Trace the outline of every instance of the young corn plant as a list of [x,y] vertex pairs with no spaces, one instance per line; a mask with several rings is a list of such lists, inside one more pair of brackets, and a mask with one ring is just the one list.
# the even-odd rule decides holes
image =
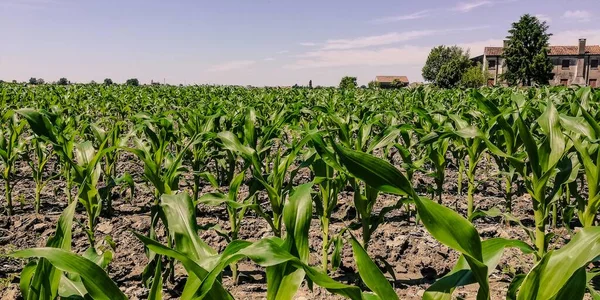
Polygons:
[[[41,201],[41,193],[45,186],[52,180],[60,176],[59,172],[47,178],[44,178],[44,173],[47,163],[54,153],[53,150],[49,150],[47,144],[42,141],[39,137],[32,137],[30,145],[33,149],[26,152],[27,157],[26,160],[32,171],[32,176],[35,183],[35,200],[34,204],[36,213],[40,213]],[[33,158],[28,156],[30,151],[34,154]]]
[[4,182],[6,205],[6,211],[9,216],[13,214],[13,210],[12,195],[14,170],[16,161],[19,159],[24,152],[25,148],[25,144],[21,136],[24,127],[26,123],[24,120],[19,120],[13,110],[11,110],[3,115],[2,120],[3,128],[0,128],[0,151],[1,175]]
[[24,300],[70,298],[68,299],[100,299],[105,300],[120,299],[125,300],[127,298],[109,277],[105,269],[112,255],[106,251],[102,256],[88,251],[82,257],[71,252],[73,216],[78,202],[72,202],[63,212],[58,221],[55,234],[47,240],[46,247],[20,250],[9,254],[15,258],[39,258],[29,262],[21,272],[19,287]]
[[[148,235],[149,239],[157,239],[156,228],[161,217],[160,204],[161,196],[174,194],[179,188],[179,178],[186,170],[182,164],[183,158],[194,141],[194,140],[187,142],[184,148],[174,155],[168,148],[176,148],[172,145],[176,142],[173,123],[170,119],[162,117],[152,118],[147,115],[137,115],[141,122],[138,127],[145,133],[147,141],[138,138],[134,139],[135,148],[130,148],[124,147],[123,149],[137,156],[144,163],[144,176],[154,187],[155,198],[151,208],[150,219],[151,219],[150,228]],[[151,280],[153,286],[158,285],[163,279],[155,276],[161,266],[161,256],[151,251],[147,251],[147,255],[150,261],[143,274],[144,283],[149,286]],[[171,280],[174,276],[174,266],[171,260],[170,265]],[[170,237],[168,243],[170,247],[173,241]],[[166,223],[165,219],[162,223]]]
[[117,121],[109,131],[105,130],[97,124],[91,124],[90,129],[94,138],[95,147],[99,147],[103,144],[107,147],[113,147],[114,151],[108,151],[100,162],[102,171],[103,183],[103,187],[99,189],[100,195],[102,200],[108,217],[112,216],[113,212],[112,197],[112,192],[113,188],[126,184],[131,189],[130,196],[133,200],[135,186],[132,177],[126,172],[121,177],[117,176],[117,165],[119,157],[119,151],[127,145],[129,135],[123,136],[123,131],[124,123]]
[[468,181],[467,200],[467,218],[471,219],[474,209],[474,201],[473,197],[476,187],[475,176],[475,172],[478,164],[486,150],[485,137],[484,133],[478,128],[469,124],[459,116],[450,114],[450,118],[455,122],[455,129],[448,134],[446,134],[452,138],[459,140],[460,147],[463,147],[468,157],[468,165],[466,171]]
[[[230,132],[222,132],[217,135],[223,147],[229,151],[238,155],[244,160],[246,166],[250,167],[255,180],[266,189],[271,208],[272,216],[262,215],[267,217],[266,220],[269,224],[275,236],[280,237],[281,235],[282,215],[285,204],[285,200],[291,188],[289,183],[293,181],[293,175],[298,173],[299,168],[293,172],[289,172],[290,168],[295,161],[299,152],[310,138],[309,136],[299,139],[295,139],[289,144],[289,148],[283,151],[279,148],[273,155],[273,160],[270,162],[260,162],[260,155],[264,150],[253,149],[249,146],[242,144],[236,135]],[[302,165],[299,167],[306,167]]]
[[408,179],[397,169],[386,161],[367,154],[356,151],[340,146],[335,146],[335,151],[339,156],[341,164],[345,167],[352,176],[378,191],[394,194],[409,198],[414,202],[420,217],[425,227],[434,238],[451,248],[458,251],[464,255],[466,261],[472,272],[472,277],[479,283],[478,300],[490,299],[490,294],[488,276],[488,267],[484,261],[481,241],[477,232],[471,223],[454,211],[431,200],[417,195]]
[[[340,173],[326,163],[320,156],[312,162],[310,168],[314,176],[314,182],[318,184],[319,188],[319,192],[314,199],[315,203],[316,213],[320,220],[322,235],[321,263],[324,272],[328,272],[329,258],[328,253],[332,239],[330,242],[330,232],[329,225],[332,214],[337,205],[338,195],[347,185],[347,180],[344,173]],[[336,268],[335,263],[332,262],[333,268]]]
[[[525,108],[520,112],[516,122],[518,129],[518,136],[523,144],[527,157],[526,161],[510,156],[488,143],[489,149],[497,155],[506,157],[515,168],[516,172],[524,179],[528,193],[532,196],[535,224],[535,245],[537,253],[537,258],[541,258],[546,253],[548,240],[547,241],[546,229],[552,201],[563,185],[571,176],[573,169],[572,159],[566,155],[572,145],[567,143],[567,138],[561,130],[559,115],[551,99],[548,99],[544,111],[530,127],[523,118],[527,112]],[[533,133],[539,132],[540,136],[537,140]]]
[[70,177],[78,187],[78,192],[77,197],[84,207],[87,215],[87,226],[85,230],[91,248],[95,248],[95,244],[94,229],[99,215],[102,208],[102,202],[99,194],[98,185],[101,175],[100,161],[109,151],[115,151],[115,148],[106,148],[106,141],[96,149],[91,141],[85,141],[77,144],[73,153],[69,153],[72,146],[72,140],[66,140],[59,135],[56,128],[51,121],[51,117],[43,111],[24,109],[17,112],[23,115],[36,135],[41,138],[52,144],[54,150],[69,167],[71,173]]
[[585,181],[587,184],[587,200],[584,200],[584,195],[575,188],[568,190],[575,194],[576,199],[578,199],[578,212],[580,221],[584,227],[589,227],[595,225],[596,216],[600,207],[600,143],[596,142],[600,134],[600,125],[589,111],[588,105],[588,101],[582,101],[580,109],[580,117],[575,117],[561,116],[561,123],[565,129],[570,132],[570,140],[573,144],[584,171]]
[[195,202],[198,201],[200,184],[203,178],[213,182],[216,180],[212,178],[219,178],[218,174],[216,177],[205,171],[212,154],[213,154],[210,150],[214,143],[214,126],[216,115],[210,116],[208,117],[197,115],[191,112],[189,116],[180,115],[179,118],[185,130],[184,131],[185,136],[190,139],[196,138],[200,139],[189,148],[190,156],[192,157],[189,158],[193,174],[194,182],[192,190],[192,197]]
[[[208,193],[203,195],[196,201],[193,203],[214,206],[219,206],[225,204],[229,220],[229,232],[224,234],[219,231],[216,231],[230,243],[239,239],[239,232],[242,226],[242,222],[246,214],[249,209],[261,214],[263,213],[259,205],[256,204],[255,195],[257,191],[250,191],[248,195],[242,199],[238,200],[240,191],[240,187],[244,179],[246,173],[246,169],[240,173],[234,176],[227,193],[219,192]],[[235,285],[238,281],[238,271],[237,264],[233,264],[231,267],[232,271],[232,275]]]
[[333,293],[352,299],[397,299],[392,287],[375,264],[370,259],[357,241],[352,242],[359,273],[372,292],[363,292],[357,287],[347,285],[337,282],[321,271],[308,265],[309,251],[308,235],[312,212],[312,201],[311,196],[312,182],[297,187],[291,194],[289,202],[285,207],[283,217],[287,234],[283,239],[275,237],[267,238],[254,242],[240,240],[232,241],[221,254],[217,255],[196,235],[198,229],[195,221],[193,204],[189,196],[181,194],[163,197],[162,205],[169,224],[178,238],[174,248],[167,247],[140,234],[135,234],[146,246],[157,253],[176,259],[183,264],[189,276],[180,299],[232,299],[232,295],[222,287],[220,279],[225,268],[244,258],[248,258],[266,269],[267,287],[266,299],[292,300],[305,278]]
[[[522,145],[521,141],[517,136],[518,129],[515,121],[518,117],[518,112],[511,106],[504,107],[502,110],[491,101],[479,93],[474,92],[473,97],[481,110],[489,116],[487,138],[485,141],[488,148],[501,150],[502,154],[498,155],[492,151],[489,151],[502,175],[504,182],[505,208],[506,213],[512,214],[512,198],[513,194],[512,185],[517,180],[517,175],[515,165],[510,162],[510,157],[517,157],[521,160],[525,154],[521,149]],[[514,100],[518,107],[523,105],[524,99],[518,98]]]
[[[335,169],[342,178],[347,178],[347,180],[353,188],[354,192],[353,198],[359,222],[351,225],[353,229],[358,227],[362,228],[362,239],[363,247],[367,249],[373,233],[384,220],[386,214],[394,210],[399,208],[406,203],[405,199],[400,199],[396,204],[382,208],[378,214],[373,214],[373,208],[380,192],[365,182],[364,189],[362,185],[357,181],[355,177],[347,176],[348,171],[338,163],[339,158],[336,155],[338,147],[334,141],[331,141],[333,151],[326,145],[319,133],[309,135],[316,150],[319,155],[327,165],[327,167]],[[335,188],[342,189],[345,185],[346,180],[338,183],[340,186]]]

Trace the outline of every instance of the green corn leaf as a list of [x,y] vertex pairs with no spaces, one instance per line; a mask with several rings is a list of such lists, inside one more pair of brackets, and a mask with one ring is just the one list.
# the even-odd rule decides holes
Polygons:
[[229,150],[233,152],[241,154],[245,159],[250,160],[255,153],[255,150],[247,146],[243,145],[235,135],[231,132],[221,132],[217,134],[222,143],[224,147]]
[[[207,278],[208,272],[205,268],[201,266],[191,257],[178,251],[174,250],[163,245],[158,242],[138,233],[133,234],[150,250],[160,255],[164,255],[175,259],[182,263],[188,273],[188,278],[186,285],[182,294],[181,299],[185,300],[190,299],[198,299],[194,296],[197,292],[201,282],[199,278]],[[209,286],[206,292],[210,299],[234,299],[219,283]],[[214,258],[204,263],[214,265]]]
[[358,271],[364,283],[381,299],[399,299],[399,298],[390,284],[387,279],[376,264],[371,259],[367,253],[357,240],[351,235],[351,242],[354,255],[358,269]]
[[[600,255],[600,227],[589,227],[582,229],[575,235],[569,243],[558,250],[548,252],[534,267],[529,273],[524,280],[519,291],[517,299],[522,300],[545,299],[552,299],[567,285],[579,285],[578,280],[570,281],[571,277],[580,269],[585,266],[591,261]],[[570,298],[575,300],[580,298]]]
[[85,288],[93,299],[110,300],[127,299],[127,297],[123,294],[112,280],[108,276],[102,268],[87,259],[62,249],[52,248],[33,248],[18,251],[10,254],[11,257],[22,258],[40,257],[46,259],[55,267],[60,270],[81,276]]
[[[48,260],[41,258],[38,262],[33,277],[28,285],[28,292],[23,292],[23,295],[27,294],[27,299],[53,299],[57,296],[62,272],[56,269]],[[62,213],[57,223],[57,227],[54,236],[48,239],[45,247],[59,248],[67,251],[71,250],[73,216],[78,202],[74,200]]]
[[[456,287],[472,284],[477,282],[463,254],[457,262],[455,266],[450,273],[437,281],[429,287],[423,296],[423,299],[430,300],[447,300],[452,299],[452,293]],[[534,253],[534,249],[523,241],[517,240],[512,240],[500,238],[493,238],[482,242],[482,248],[483,262],[487,267],[489,276],[496,268],[506,248],[519,248],[523,253],[530,254]]]
[[548,105],[543,114],[539,117],[538,122],[543,132],[547,135],[550,148],[550,152],[547,161],[545,172],[554,167],[563,156],[566,146],[565,137],[560,128],[560,120],[559,115],[551,99],[548,100]]
[[307,265],[281,247],[285,243],[277,238],[266,238],[254,243],[243,241],[234,241],[228,245],[221,255],[218,263],[202,283],[201,290],[203,296],[216,281],[217,277],[225,267],[246,257],[263,267],[269,268],[284,264],[289,262],[292,269],[302,268],[309,280],[333,293],[353,299],[361,299],[361,293],[359,287],[350,286],[337,282],[325,274],[318,270]]
[[175,242],[176,250],[191,257],[198,262],[209,256],[215,255],[216,251],[198,237],[198,227],[196,221],[196,209],[192,200],[186,192],[174,195],[162,195],[160,205],[166,219],[169,233]]
[[471,223],[452,210],[425,198],[419,197],[403,174],[388,162],[370,155],[333,145],[340,158],[340,160],[352,175],[360,179],[370,186],[384,192],[411,196],[416,204],[419,215],[423,223],[432,236],[442,243],[464,254],[465,258],[480,286],[479,299],[487,299],[489,295],[489,287],[487,277],[487,266],[483,263],[481,243],[478,233]]
[[36,270],[37,266],[37,262],[33,261],[30,261],[22,270],[20,274],[19,286],[23,299],[29,299],[28,295],[29,295],[30,286]]
[[162,266],[160,263],[156,266],[154,275],[148,297],[148,300],[162,300],[162,292],[163,280],[161,272],[162,272]]

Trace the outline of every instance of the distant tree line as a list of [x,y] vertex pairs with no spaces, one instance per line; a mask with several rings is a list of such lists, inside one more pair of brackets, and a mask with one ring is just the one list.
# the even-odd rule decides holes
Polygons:
[[[27,84],[34,85],[39,85],[46,84],[46,81],[42,78],[31,77],[27,82]],[[139,86],[141,84],[137,78],[131,78],[125,81],[125,85],[135,86]],[[63,77],[52,83],[58,85],[67,85],[71,84],[71,81],[64,77]],[[111,85],[115,84],[111,78],[106,78],[102,81],[104,85]],[[151,81],[151,85],[160,85],[160,82]],[[89,84],[97,84],[93,79]],[[16,80],[10,81],[15,84],[19,82]],[[4,83],[8,81],[0,80],[0,83]]]

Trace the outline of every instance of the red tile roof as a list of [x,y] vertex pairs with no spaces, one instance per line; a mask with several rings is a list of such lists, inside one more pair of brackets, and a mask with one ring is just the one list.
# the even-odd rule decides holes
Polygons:
[[[549,49],[550,50],[549,55],[553,56],[564,55],[578,55],[578,46],[550,46]],[[487,56],[501,56],[503,52],[503,47],[484,47],[484,54]],[[600,45],[591,45],[586,47],[586,54],[600,55]]]
[[395,80],[397,80],[401,82],[408,83],[409,81],[407,77],[408,76],[376,76],[376,81],[382,83],[391,83]]

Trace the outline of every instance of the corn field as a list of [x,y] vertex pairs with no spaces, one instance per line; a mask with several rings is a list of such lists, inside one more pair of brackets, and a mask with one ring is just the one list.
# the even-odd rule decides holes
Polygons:
[[425,86],[395,90],[316,88],[253,88],[209,86],[172,86],[38,85],[0,84],[0,167],[2,182],[0,201],[0,291],[4,299],[295,299],[299,298],[332,299],[600,299],[600,229],[597,225],[600,202],[600,91],[588,88],[495,88],[443,90]]

